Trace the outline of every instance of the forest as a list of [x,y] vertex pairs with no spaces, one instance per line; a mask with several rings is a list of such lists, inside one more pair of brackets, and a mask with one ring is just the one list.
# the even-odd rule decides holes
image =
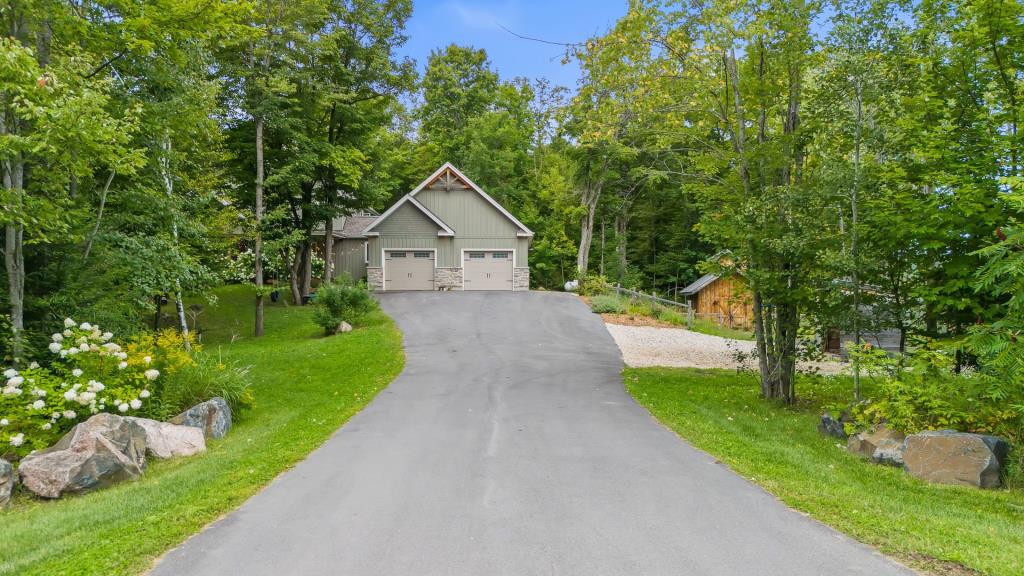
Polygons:
[[[997,370],[1000,383],[1020,385],[1024,258],[1019,220],[1024,209],[1024,7],[1018,0],[837,0],[833,2],[724,0],[684,3],[632,0],[610,30],[581,42],[561,40],[565,65],[580,67],[578,86],[557,86],[542,78],[503,78],[482,49],[451,44],[437,49],[424,64],[399,56],[414,5],[408,0],[143,0],[109,1],[7,0],[0,8],[0,155],[4,236],[3,353],[12,366],[34,356],[65,317],[87,318],[126,335],[151,327],[160,301],[175,303],[175,324],[188,331],[184,296],[202,296],[224,282],[252,283],[257,311],[271,282],[286,287],[295,303],[332,275],[313,232],[336,216],[370,208],[382,210],[443,162],[453,162],[535,232],[530,258],[532,288],[560,290],[566,281],[593,277],[673,298],[680,288],[708,271],[741,275],[750,286],[763,394],[790,401],[801,334],[810,326],[883,324],[899,331],[906,349],[925,338],[958,342],[956,368],[979,365]],[[721,250],[731,251],[730,271],[706,260]],[[264,330],[257,312],[253,331]]]

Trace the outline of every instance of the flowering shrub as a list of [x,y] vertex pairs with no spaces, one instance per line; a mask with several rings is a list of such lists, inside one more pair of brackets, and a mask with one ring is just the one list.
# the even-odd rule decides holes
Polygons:
[[0,455],[10,459],[19,458],[34,450],[44,448],[77,423],[99,412],[140,415],[161,376],[152,355],[124,349],[113,340],[113,334],[87,322],[79,324],[69,318],[64,321],[65,330],[52,335],[48,350],[54,357],[52,364],[46,368],[33,363],[25,370],[10,368],[4,371],[5,382],[0,392]]

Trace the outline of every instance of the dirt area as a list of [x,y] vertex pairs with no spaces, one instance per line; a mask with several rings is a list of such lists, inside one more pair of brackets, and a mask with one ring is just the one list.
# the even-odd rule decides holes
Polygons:
[[[620,349],[625,363],[633,367],[663,366],[667,367],[734,368],[738,367],[737,352],[749,355],[754,349],[754,342],[730,339],[698,333],[676,327],[668,328],[645,325],[623,325],[610,322],[606,319],[606,327]],[[840,362],[821,362],[814,365],[823,373],[837,374],[844,369]],[[751,358],[743,362],[746,367],[755,368],[756,364]]]

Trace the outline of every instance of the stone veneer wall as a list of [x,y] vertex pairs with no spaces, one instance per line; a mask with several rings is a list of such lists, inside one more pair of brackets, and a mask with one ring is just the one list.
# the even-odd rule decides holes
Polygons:
[[440,267],[435,269],[435,279],[434,284],[436,290],[463,290],[463,269],[451,267]]
[[518,291],[521,290],[529,290],[529,267],[514,267],[513,289]]
[[383,290],[384,284],[383,269],[380,267],[367,267],[367,284],[370,289],[376,291]]

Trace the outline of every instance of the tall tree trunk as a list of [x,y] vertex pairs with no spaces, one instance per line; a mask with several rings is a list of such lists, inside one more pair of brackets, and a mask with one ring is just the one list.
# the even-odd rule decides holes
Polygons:
[[[863,108],[860,81],[855,82],[855,108],[856,116],[853,183],[851,194],[851,243],[853,299],[854,346],[860,346],[861,340],[861,315],[860,304],[861,298],[858,226],[859,212],[859,191],[860,185]],[[861,400],[861,376],[859,355],[854,354],[853,360],[853,373],[854,395],[856,400]]]
[[[9,196],[9,210],[12,220],[5,225],[4,261],[8,279],[8,289],[10,305],[12,365],[18,366],[24,353],[24,295],[25,273],[23,244],[24,236],[24,226],[21,222],[24,199],[24,162],[19,152],[13,160],[4,160],[3,165],[3,184]],[[7,123],[3,122],[0,126],[0,133],[6,133]]]
[[[162,142],[162,152],[159,162],[164,188],[169,200],[173,200],[173,190],[174,182],[170,164],[171,143],[169,135],[165,133]],[[175,277],[175,304],[179,326],[183,339],[185,351],[191,351],[190,335],[184,308],[182,289],[180,278]],[[172,213],[172,235],[175,248],[179,249],[179,232],[175,213]]]
[[83,256],[83,262],[87,261],[90,254],[93,243],[100,227],[103,215],[108,193],[112,181],[116,174],[116,170],[112,169],[101,192],[100,202],[96,217],[96,221],[90,234],[87,241]]
[[596,210],[600,194],[600,188],[593,189],[589,183],[582,198],[587,211],[581,219],[581,229],[580,242],[577,257],[577,268],[578,276],[582,277],[587,273],[589,262],[589,253],[592,243],[595,220]]
[[289,281],[292,294],[293,303],[297,305],[302,305],[302,296],[300,278],[300,274],[302,266],[302,251],[301,246],[296,246],[293,251],[289,273]]
[[254,245],[256,298],[255,305],[255,336],[259,337],[264,334],[264,306],[263,283],[262,244],[263,194],[264,172],[263,130],[264,126],[262,117],[257,116],[255,120],[256,139],[256,172],[255,195],[255,234]]
[[313,246],[309,239],[303,241],[302,257],[301,266],[302,294],[304,297],[312,294],[312,268]]
[[325,284],[330,283],[333,279],[334,274],[333,269],[334,249],[333,226],[333,218],[328,218],[325,223],[324,256],[325,263],[322,281]]
[[618,280],[620,283],[624,281],[628,265],[627,250],[628,234],[628,226],[629,216],[626,208],[624,208],[616,216],[615,223],[616,245],[616,249],[618,264]]

